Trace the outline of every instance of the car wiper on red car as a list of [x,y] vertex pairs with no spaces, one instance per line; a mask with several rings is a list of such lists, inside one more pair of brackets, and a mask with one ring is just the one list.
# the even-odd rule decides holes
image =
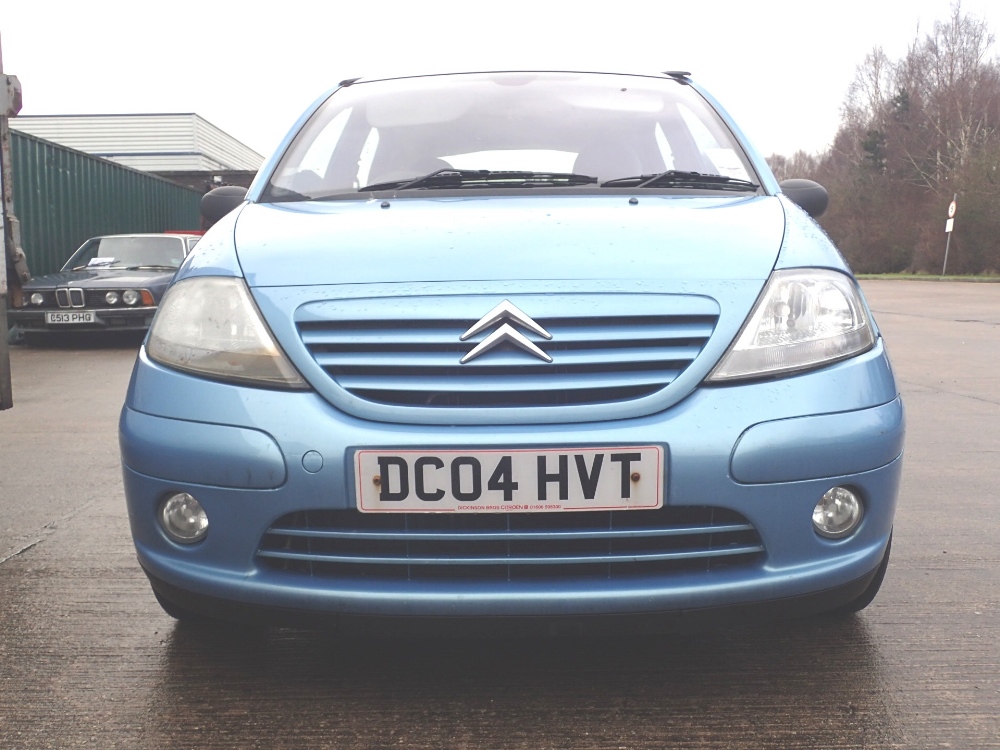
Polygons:
[[372,191],[447,188],[522,187],[555,187],[597,184],[597,177],[572,173],[520,171],[464,170],[445,168],[414,179],[375,183],[359,188],[359,192]]
[[657,174],[646,174],[609,180],[602,182],[600,187],[632,187],[637,188],[660,187],[680,187],[702,189],[735,190],[740,191],[756,191],[761,186],[751,181],[714,174],[709,174],[691,171],[673,170],[668,170]]

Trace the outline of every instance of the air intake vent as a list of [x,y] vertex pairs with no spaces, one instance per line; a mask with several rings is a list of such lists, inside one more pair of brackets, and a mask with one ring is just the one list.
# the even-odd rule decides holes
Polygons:
[[647,511],[610,511],[543,514],[363,514],[354,510],[297,512],[282,517],[266,532],[257,555],[259,562],[272,569],[337,579],[365,577],[392,580],[425,580],[442,579],[497,580],[625,578],[682,571],[704,571],[760,562],[765,550],[755,529],[742,515],[722,508],[677,506]]

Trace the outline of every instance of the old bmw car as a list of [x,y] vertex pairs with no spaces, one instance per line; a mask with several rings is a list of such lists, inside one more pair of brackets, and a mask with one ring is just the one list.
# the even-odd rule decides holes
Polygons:
[[138,234],[101,236],[87,240],[69,259],[59,272],[35,278],[24,284],[24,306],[10,310],[11,320],[25,333],[110,330],[144,330],[149,327],[164,291],[184,259],[200,238],[197,234]]
[[858,611],[872,601],[886,573],[901,470],[904,412],[879,330],[845,261],[811,217],[825,208],[825,190],[804,180],[779,184],[732,120],[686,73],[631,75],[561,72],[500,72],[345,81],[304,113],[246,195],[206,235],[168,288],[138,359],[119,423],[125,491],[137,556],[162,607],[173,617],[439,625],[676,621]]

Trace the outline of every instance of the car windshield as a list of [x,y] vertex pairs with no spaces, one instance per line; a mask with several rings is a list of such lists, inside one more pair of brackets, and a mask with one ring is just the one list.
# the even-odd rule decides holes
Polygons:
[[[552,188],[569,191],[584,190],[658,189],[667,192],[707,190],[756,191],[755,174],[743,150],[706,100],[686,83],[672,79],[640,76],[570,73],[490,73],[395,79],[358,83],[338,89],[309,119],[274,170],[262,199],[272,201],[353,197],[369,198],[373,191],[462,189],[497,190]],[[687,175],[686,179],[651,179],[666,173]]]
[[121,269],[126,268],[178,268],[183,260],[185,253],[184,240],[180,237],[158,236],[111,236],[88,240],[69,260],[64,266],[64,270],[87,268]]

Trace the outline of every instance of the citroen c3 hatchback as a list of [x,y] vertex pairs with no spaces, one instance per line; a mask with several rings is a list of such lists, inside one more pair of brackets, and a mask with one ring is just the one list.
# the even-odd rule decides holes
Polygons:
[[203,237],[165,294],[135,366],[120,423],[124,483],[137,557],[164,609],[178,618],[422,622],[571,622],[578,619],[693,621],[716,613],[735,623],[753,617],[858,610],[872,601],[886,571],[901,469],[904,412],[879,330],[844,259],[810,216],[825,208],[825,190],[801,179],[780,185],[729,117],[687,74],[633,75],[562,72],[499,72],[345,81],[304,113],[242,200]]

